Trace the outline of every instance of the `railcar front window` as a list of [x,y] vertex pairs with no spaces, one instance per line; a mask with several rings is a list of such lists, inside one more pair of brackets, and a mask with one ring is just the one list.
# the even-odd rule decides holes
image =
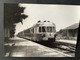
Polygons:
[[50,32],[52,32],[52,27],[50,27]]
[[53,32],[56,32],[55,27],[53,27]]
[[39,32],[41,32],[41,27],[39,27]]
[[42,27],[42,32],[46,32],[46,27]]
[[47,32],[49,32],[49,27],[47,27]]
[[44,27],[39,27],[39,32],[46,32],[46,27],[42,26]]
[[47,27],[47,32],[52,32],[52,27]]

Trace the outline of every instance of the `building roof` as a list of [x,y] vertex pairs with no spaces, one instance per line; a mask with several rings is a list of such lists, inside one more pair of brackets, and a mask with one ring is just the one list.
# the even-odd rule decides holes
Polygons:
[[74,29],[79,28],[79,23],[76,23],[72,25],[65,28],[66,29]]

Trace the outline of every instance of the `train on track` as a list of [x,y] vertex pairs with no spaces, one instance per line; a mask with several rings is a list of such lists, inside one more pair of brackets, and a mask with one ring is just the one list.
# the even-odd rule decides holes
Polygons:
[[55,42],[56,38],[56,28],[55,24],[49,21],[38,21],[35,25],[17,34],[19,35],[16,36],[26,38],[27,37],[32,38],[30,40],[38,42],[44,42],[42,41],[50,43]]

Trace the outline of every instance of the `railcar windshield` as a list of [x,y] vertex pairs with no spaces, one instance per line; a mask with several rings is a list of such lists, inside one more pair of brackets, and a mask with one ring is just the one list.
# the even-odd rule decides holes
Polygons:
[[41,32],[41,27],[39,27],[39,32]]
[[41,27],[39,27],[39,32],[55,32],[56,31],[55,28],[56,27],[46,26],[47,27],[43,26]]
[[46,27],[42,26],[43,27],[39,27],[39,32],[46,32]]
[[47,27],[47,32],[52,32],[52,27]]
[[56,32],[56,30],[54,26],[53,28],[53,32]]
[[46,32],[46,27],[42,27],[42,32]]
[[55,32],[55,27],[47,27],[47,32]]

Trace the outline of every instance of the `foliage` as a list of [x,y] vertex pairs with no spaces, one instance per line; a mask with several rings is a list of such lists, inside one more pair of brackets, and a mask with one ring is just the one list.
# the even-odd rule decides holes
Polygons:
[[27,17],[29,16],[25,15],[20,13],[23,13],[25,8],[23,7],[19,7],[19,5],[17,4],[4,4],[4,29],[5,27],[10,29],[10,36],[13,37],[15,32],[15,23],[17,23],[21,22],[23,24],[22,20],[26,18]]

